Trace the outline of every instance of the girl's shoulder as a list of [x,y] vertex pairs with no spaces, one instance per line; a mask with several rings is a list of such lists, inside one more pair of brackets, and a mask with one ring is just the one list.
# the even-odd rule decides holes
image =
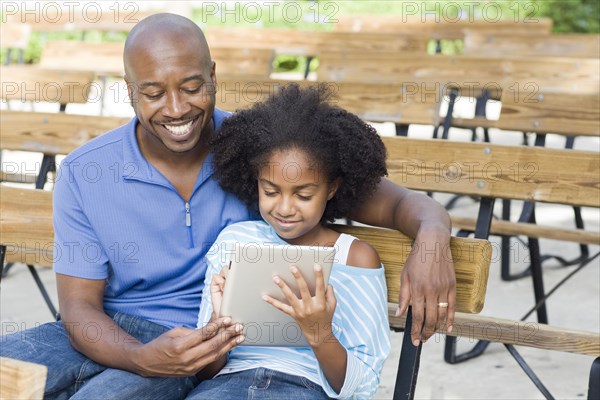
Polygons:
[[368,243],[358,239],[354,239],[349,250],[347,261],[347,265],[361,268],[372,269],[381,268],[381,260],[376,250]]

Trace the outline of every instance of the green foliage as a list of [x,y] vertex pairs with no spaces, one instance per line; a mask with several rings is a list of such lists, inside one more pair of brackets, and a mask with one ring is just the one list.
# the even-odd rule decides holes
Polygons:
[[539,15],[549,17],[554,21],[553,32],[558,33],[600,33],[600,3],[596,0],[547,0],[541,1],[539,0],[535,3],[539,5]]

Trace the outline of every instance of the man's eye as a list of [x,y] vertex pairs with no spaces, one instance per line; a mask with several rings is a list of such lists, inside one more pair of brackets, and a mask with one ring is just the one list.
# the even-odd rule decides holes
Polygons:
[[199,92],[201,88],[202,87],[198,87],[196,88],[188,89],[184,89],[184,93],[185,92],[189,94],[195,94]]
[[278,193],[276,192],[268,191],[264,191],[264,195],[268,197],[272,197],[276,195]]
[[151,100],[155,100],[159,99],[162,95],[162,93],[142,93],[145,97]]

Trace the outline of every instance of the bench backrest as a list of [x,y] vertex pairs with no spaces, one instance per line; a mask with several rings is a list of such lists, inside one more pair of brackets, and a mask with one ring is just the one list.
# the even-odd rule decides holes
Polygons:
[[542,35],[516,34],[512,32],[481,31],[466,29],[463,50],[464,55],[493,56],[545,57],[562,57],[591,58],[598,59],[600,55],[600,34],[562,34]]
[[94,80],[94,74],[87,72],[46,70],[34,65],[8,65],[2,67],[0,78],[1,87],[0,96],[3,100],[12,100],[40,102],[50,102],[63,104],[74,103],[87,103]]
[[576,206],[600,207],[600,158],[596,152],[555,149],[537,147],[496,145],[487,143],[459,142],[444,140],[424,140],[399,137],[382,137],[388,152],[387,166],[390,179],[398,184],[412,189],[478,196],[564,204]]
[[495,58],[470,56],[424,55],[393,53],[348,52],[322,52],[319,56],[319,64],[317,75],[319,81],[345,81],[383,83],[414,82],[428,82],[443,85],[452,83],[463,86],[469,85],[483,87],[490,86],[522,91],[528,84],[536,85],[539,89],[575,93],[595,93],[600,83],[600,59],[554,58],[533,59],[529,58],[504,57],[500,60]]
[[[46,69],[93,72],[97,75],[114,76],[124,76],[123,55],[124,43],[94,43],[72,40],[48,41],[44,46],[40,62],[41,67]],[[217,63],[217,73],[236,74],[242,74],[252,76],[268,77],[272,70],[274,55],[272,50],[256,48],[230,47],[221,47],[215,46],[210,48],[212,59]]]
[[237,47],[241,46],[246,47],[272,49],[281,54],[289,54],[317,56],[324,51],[353,51],[418,53],[427,54],[428,37],[411,32],[411,34],[394,34],[370,32],[366,33],[317,31],[310,31],[286,29],[260,28],[230,28],[208,27],[205,32],[210,48],[226,46]]
[[299,84],[302,88],[321,84],[326,85],[330,88],[334,97],[331,102],[367,120],[377,122],[395,122],[405,124],[415,124],[436,125],[440,120],[439,114],[441,93],[430,91],[422,94],[420,86],[411,83],[403,84],[375,84],[351,82],[325,82],[291,81],[268,79],[252,79],[252,77],[223,75],[218,77],[216,100],[217,107],[229,111],[233,111],[248,107],[257,102],[265,100],[282,86],[293,82]]
[[[487,285],[488,274],[491,257],[491,244],[486,240],[452,237],[449,249],[441,249],[437,256],[446,257],[452,256],[454,263],[457,283],[456,300],[456,310],[465,313],[479,313],[483,307]],[[412,239],[395,230],[365,227],[338,225],[334,225],[332,229],[355,236],[371,244],[377,251],[385,268],[388,296],[388,302],[397,304],[400,288],[400,277],[406,260],[412,249],[411,243]]]
[[40,66],[45,69],[60,70],[92,72],[100,76],[124,76],[123,55],[124,43],[120,42],[93,43],[74,40],[58,40],[46,42],[43,47],[40,60]]
[[[53,237],[52,216],[52,192],[48,191],[0,186],[0,203],[2,211],[0,218],[0,230],[1,244],[7,246],[7,261],[51,266]],[[478,313],[483,306],[486,290],[488,273],[491,256],[491,244],[484,240],[461,238],[452,238],[449,249],[441,249],[440,256],[452,257],[455,264],[457,280],[457,310],[469,313]],[[373,228],[337,226],[333,229],[354,235],[372,244],[379,253],[386,268],[386,276],[388,288],[388,301],[397,303],[399,291],[400,275],[405,262],[411,250],[411,239],[397,231]]]
[[478,30],[487,30],[492,29],[498,32],[504,32],[534,35],[544,35],[550,33],[554,22],[549,18],[538,18],[532,17],[519,20],[508,19],[489,21],[491,20],[470,18],[466,19],[454,18],[445,15],[437,18],[430,13],[425,17],[425,11],[418,6],[425,7],[425,3],[405,3],[403,15],[361,14],[341,14],[335,16],[336,20],[333,26],[336,31],[368,32],[409,33],[418,32],[429,35],[434,39],[463,39],[465,29]]
[[[461,118],[453,118],[453,122],[456,126],[469,127],[485,126],[505,130],[538,133],[552,133],[570,136],[585,136],[600,137],[600,93],[574,93],[562,92],[558,93],[546,90],[538,90],[532,87],[525,90],[519,91],[506,88],[500,92],[501,108],[499,118],[495,120],[489,120]],[[467,96],[471,97],[470,88],[457,88],[458,96],[462,96],[464,91]]]
[[39,152],[49,155],[65,155],[97,136],[116,128],[128,122],[129,118],[78,115],[61,113],[45,113],[2,110],[0,114],[0,141],[2,150],[9,150]]
[[0,185],[0,206],[2,210],[0,217],[0,244],[6,247],[6,255],[5,262],[18,262],[30,265],[38,265],[52,268],[53,254],[53,240],[54,234],[52,220],[52,191],[16,188]]

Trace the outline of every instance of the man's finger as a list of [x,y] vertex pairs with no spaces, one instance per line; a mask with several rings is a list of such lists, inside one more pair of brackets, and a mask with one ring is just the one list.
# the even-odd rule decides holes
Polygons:
[[189,343],[192,345],[196,345],[201,343],[214,337],[220,329],[224,329],[233,325],[233,320],[229,317],[221,317],[213,321],[209,322],[203,327],[199,329],[200,334],[193,337],[192,341],[195,341],[195,343]]
[[421,339],[421,334],[423,327],[425,308],[424,300],[421,298],[417,299],[413,298],[412,307],[412,323],[411,338],[414,346],[419,346]]
[[434,300],[426,301],[425,306],[426,309],[425,314],[425,323],[424,328],[422,331],[422,340],[426,341],[434,334],[438,319],[438,302]]
[[401,284],[399,296],[399,301],[398,308],[396,312],[396,317],[399,317],[404,314],[407,310],[410,303],[411,298],[410,291],[410,283],[408,278],[406,278],[404,273],[401,279]]

